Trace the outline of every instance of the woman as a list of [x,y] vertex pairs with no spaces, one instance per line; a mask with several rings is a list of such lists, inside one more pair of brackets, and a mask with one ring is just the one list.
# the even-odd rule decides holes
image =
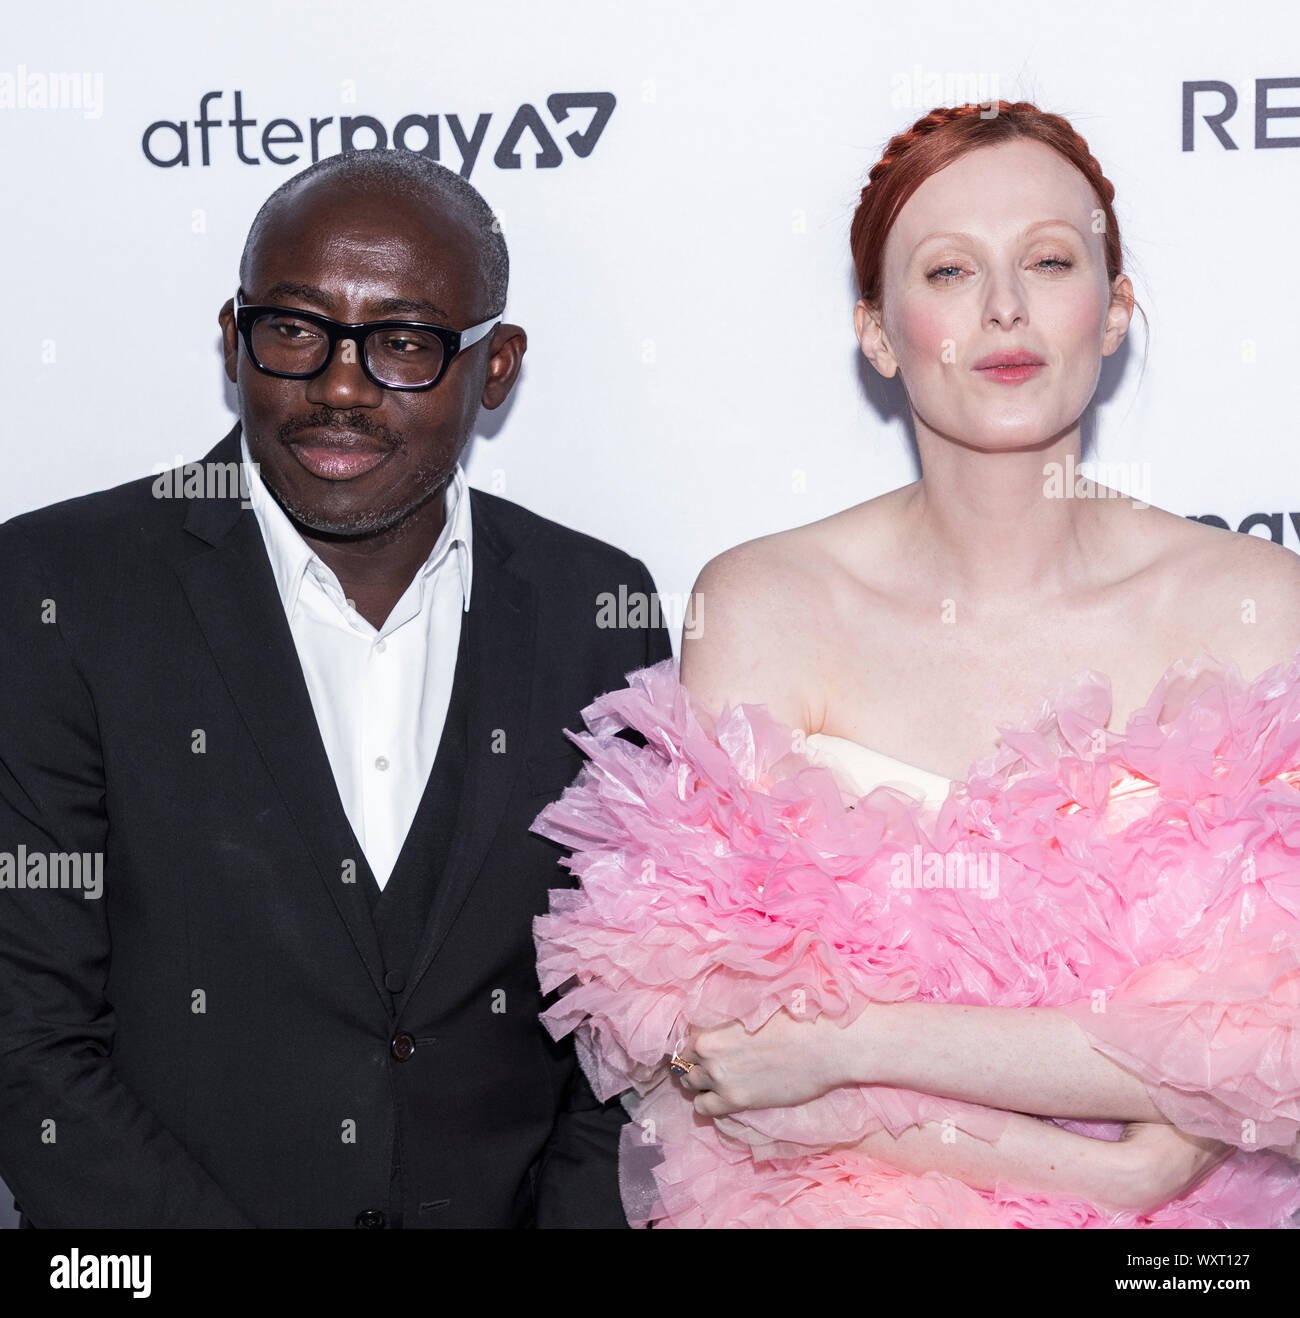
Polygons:
[[[570,987],[546,1020],[556,1034],[573,1029],[598,1094],[631,1088],[623,1171],[629,1218],[665,1225],[1288,1225],[1300,1206],[1300,1045],[1291,1038],[1300,992],[1300,560],[1270,543],[1213,529],[1100,489],[1061,484],[1080,459],[1080,419],[1133,311],[1109,182],[1069,123],[1024,102],[985,118],[974,105],[933,111],[892,141],[864,189],[851,232],[860,292],[854,327],[867,360],[906,385],[923,472],[918,482],[804,527],[749,542],[710,561],[697,582],[709,626],[683,642],[680,688],[664,663],[587,710],[589,769],[536,826],[573,849],[580,890],[558,894],[537,927],[543,988]],[[626,724],[646,738],[639,750],[613,734]]]

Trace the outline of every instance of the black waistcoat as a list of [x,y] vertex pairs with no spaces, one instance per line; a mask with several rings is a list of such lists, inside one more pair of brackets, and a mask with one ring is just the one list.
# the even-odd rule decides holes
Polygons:
[[[388,882],[381,891],[368,865],[362,866],[363,884],[383,959],[386,989],[391,993],[390,1008],[395,1014],[415,967],[434,896],[448,858],[459,808],[468,755],[468,687],[467,656],[470,613],[461,616],[460,636],[451,695],[442,734],[423,795]],[[395,1089],[395,1121],[388,1224],[397,1228],[403,1226],[403,1205],[409,1196],[409,1187],[404,1184],[402,1148],[405,1115],[400,1084]]]
[[389,880],[381,891],[366,865],[364,886],[386,970],[385,985],[396,1000],[403,995],[414,967],[434,895],[447,861],[459,807],[467,760],[468,678],[466,660],[470,613],[461,616],[460,636],[449,708],[436,754],[420,803]]

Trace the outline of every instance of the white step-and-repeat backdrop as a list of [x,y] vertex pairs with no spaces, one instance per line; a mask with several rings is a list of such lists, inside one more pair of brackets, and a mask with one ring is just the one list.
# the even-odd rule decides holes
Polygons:
[[962,0],[936,0],[917,8],[858,0],[609,2],[379,3],[71,4],[54,2],[8,10],[0,76],[5,309],[0,324],[4,387],[0,518],[201,457],[231,426],[233,398],[222,371],[216,313],[234,290],[245,231],[264,196],[294,171],[347,145],[423,149],[470,179],[500,215],[513,263],[507,318],[527,327],[530,348],[512,400],[484,421],[465,459],[470,481],[644,557],[668,601],[684,598],[704,561],[731,544],[823,516],[916,478],[904,393],[866,367],[853,336],[849,221],[864,179],[888,138],[937,104],[1023,98],[1071,118],[1116,187],[1116,210],[1151,337],[1137,317],[1125,349],[1106,361],[1086,432],[1090,456],[1148,501],[1300,547],[1300,259],[1300,9],[1282,0],[1224,8],[1207,0],[973,7]]

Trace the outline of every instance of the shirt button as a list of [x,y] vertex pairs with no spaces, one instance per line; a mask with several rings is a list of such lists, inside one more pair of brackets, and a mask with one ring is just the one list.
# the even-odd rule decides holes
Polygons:
[[377,653],[385,653],[387,648],[386,640],[381,639],[376,642],[375,649]]
[[374,763],[377,770],[386,771],[389,767],[389,760],[383,755],[377,757]]

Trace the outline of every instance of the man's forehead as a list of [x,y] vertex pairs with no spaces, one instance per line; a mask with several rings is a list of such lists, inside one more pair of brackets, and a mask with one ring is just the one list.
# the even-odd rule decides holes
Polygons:
[[428,241],[431,237],[447,242],[474,241],[474,231],[464,204],[455,198],[434,193],[415,193],[361,180],[329,177],[310,181],[287,196],[271,218],[301,228],[321,226],[356,234],[387,235],[396,240]]
[[250,283],[249,294],[269,301],[287,294],[333,315],[341,304],[366,302],[369,317],[415,315],[419,318],[453,315],[453,304],[478,298],[482,264],[477,241],[462,216],[423,199],[392,198],[370,193],[344,195],[342,188],[319,198],[290,198],[268,220],[251,254]]
[[364,319],[403,318],[422,320],[445,321],[455,316],[436,289],[422,288],[417,291],[408,284],[400,285],[391,282],[349,278],[344,272],[325,285],[294,278],[278,279],[267,287],[255,289],[253,295],[267,303],[301,305],[318,309],[337,319],[344,319],[352,313],[349,308],[362,307]]
[[327,250],[331,259],[345,259],[361,264],[392,262],[395,255],[415,265],[443,268],[458,266],[477,259],[477,241],[464,223],[429,213],[412,215],[395,209],[379,208],[368,211],[315,209],[299,211],[287,210],[270,219],[257,244],[258,254],[269,257],[276,250],[298,248],[315,253]]

